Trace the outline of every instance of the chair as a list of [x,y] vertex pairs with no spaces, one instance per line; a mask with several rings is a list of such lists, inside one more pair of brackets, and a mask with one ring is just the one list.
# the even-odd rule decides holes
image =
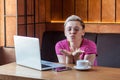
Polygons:
[[120,68],[120,34],[98,34],[97,39],[97,43],[98,53],[97,62],[98,60],[98,65],[103,66],[113,67],[117,67]]

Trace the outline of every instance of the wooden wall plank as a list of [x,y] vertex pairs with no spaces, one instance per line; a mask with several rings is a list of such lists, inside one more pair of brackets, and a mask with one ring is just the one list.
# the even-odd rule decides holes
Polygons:
[[120,22],[120,0],[116,0],[116,22]]
[[27,35],[26,30],[27,30],[26,25],[19,25],[17,34],[22,36],[26,36]]
[[6,17],[6,47],[13,47],[14,45],[13,36],[16,35],[16,24],[17,26],[16,22],[17,24],[16,17]]
[[102,22],[115,22],[115,0],[102,0]]
[[88,21],[91,22],[100,22],[101,20],[101,0],[88,0]]
[[16,9],[16,2],[17,4],[16,0],[11,0],[13,1],[9,0],[5,0],[6,4],[6,15],[16,15],[17,10]]
[[6,26],[6,33],[5,31],[6,35],[4,33],[4,36],[6,36],[6,47],[13,47],[14,45],[13,36],[16,35],[16,31],[17,31],[16,27],[17,23],[17,17],[16,19],[17,15],[16,17],[17,13],[17,9],[16,4],[17,6],[16,2],[17,4],[16,0],[10,1],[12,0],[5,0],[5,7],[6,9],[5,10],[6,14],[5,12],[6,16],[5,14],[6,21],[5,25],[6,24],[5,28]]
[[64,29],[64,24],[62,23],[46,23],[46,31],[63,31]]
[[[17,21],[18,21],[18,25],[20,24],[25,24],[25,18],[24,17],[18,17]],[[19,26],[18,26],[19,27]]]
[[24,0],[17,0],[18,5],[17,5],[18,17],[20,15],[24,15],[24,8],[25,10],[24,6],[25,8],[24,4]]
[[104,25],[100,25],[99,30],[100,33],[120,33],[120,24],[102,24]]
[[62,0],[51,0],[51,20],[62,20]]
[[0,46],[4,46],[4,0],[0,0]]
[[35,34],[34,29],[34,25],[33,24],[31,25],[27,25],[27,36],[32,37],[34,37],[34,32]]
[[27,9],[27,15],[34,15],[34,0],[27,0],[27,7],[26,5]]
[[39,22],[45,22],[45,0],[39,0]]
[[27,24],[29,24],[34,23],[34,16],[27,16]]
[[90,23],[87,24],[86,22],[85,27],[85,32],[95,33],[99,33],[99,24],[88,24]]
[[35,3],[35,23],[38,23],[39,21],[39,0],[36,0]]
[[75,10],[76,9],[75,13],[77,13],[75,14],[79,16],[83,19],[81,20],[87,21],[87,0],[76,0],[76,4],[75,8],[76,6]]
[[[24,0],[17,0],[18,5],[17,6],[17,10],[18,20],[17,18],[18,22],[18,25],[21,24],[25,24],[25,20],[24,17],[25,13],[24,15],[25,11]],[[19,27],[20,26],[18,26],[18,27]]]
[[45,14],[46,16],[45,11],[45,7],[46,9],[45,4],[45,0],[36,0],[35,3],[35,22],[37,23],[41,22],[45,22]]
[[46,22],[50,22],[52,20],[51,17],[51,0],[46,0],[45,7],[46,7],[45,10]]
[[74,8],[74,2],[75,4],[74,0],[68,0],[70,1],[66,0],[63,0],[63,9],[62,7],[63,11],[63,20],[64,20],[69,16],[75,14],[74,10],[75,6]]
[[43,34],[45,31],[45,24],[36,24],[36,37],[39,38],[40,42],[40,47],[42,44],[42,40]]

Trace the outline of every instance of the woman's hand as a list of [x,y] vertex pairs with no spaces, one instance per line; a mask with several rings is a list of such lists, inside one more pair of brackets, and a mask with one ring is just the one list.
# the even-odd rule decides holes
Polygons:
[[64,56],[65,54],[65,63],[68,64],[73,63],[73,59],[72,52],[62,49],[60,51]]
[[70,63],[77,62],[75,61],[81,58],[79,57],[80,55],[81,54],[85,51],[78,49],[77,49],[69,51],[62,49],[60,51],[64,56],[65,54],[65,58],[67,59],[65,59],[67,64]]
[[72,53],[73,56],[78,56],[84,52],[83,50],[77,49],[73,52]]
[[75,62],[80,59],[80,56],[83,52],[84,54],[84,51],[79,49],[77,49],[73,52],[72,53],[72,54],[74,58],[74,62]]
[[72,53],[64,49],[61,49],[60,52],[66,56],[72,56]]

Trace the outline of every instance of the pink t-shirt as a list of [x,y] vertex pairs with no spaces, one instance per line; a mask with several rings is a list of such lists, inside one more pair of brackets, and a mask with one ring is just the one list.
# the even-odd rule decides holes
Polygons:
[[[81,54],[80,57],[82,59],[84,59],[84,56],[87,54],[96,54],[97,56],[97,50],[96,45],[93,41],[83,38],[80,48],[80,49],[84,51],[85,52]],[[70,51],[69,45],[67,39],[63,39],[65,40],[62,40],[56,43],[55,50],[56,50],[56,54],[59,55],[64,55],[59,51],[62,49],[64,49]],[[94,62],[94,65],[97,65],[96,59]]]

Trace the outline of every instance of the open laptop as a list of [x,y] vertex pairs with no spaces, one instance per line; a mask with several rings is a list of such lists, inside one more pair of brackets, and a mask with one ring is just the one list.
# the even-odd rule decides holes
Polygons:
[[20,36],[15,35],[14,38],[15,51],[16,59],[16,63],[19,65],[25,66],[31,68],[33,68],[39,70],[46,70],[58,67],[64,67],[65,65],[57,63],[47,61],[41,60],[40,47],[39,39],[37,38],[30,37]]

